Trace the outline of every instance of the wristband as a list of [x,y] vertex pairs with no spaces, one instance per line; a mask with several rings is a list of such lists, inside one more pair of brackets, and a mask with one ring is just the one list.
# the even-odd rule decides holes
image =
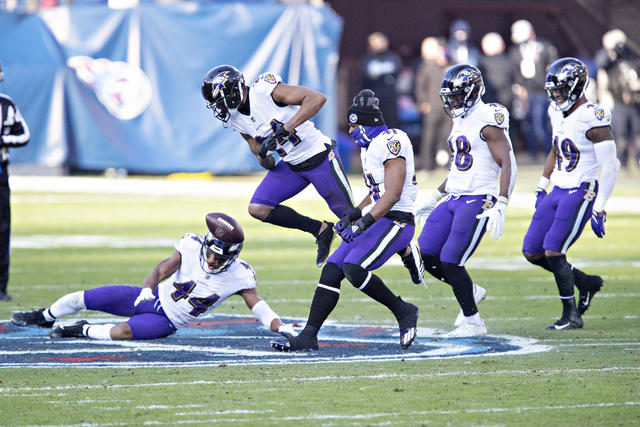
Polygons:
[[442,193],[437,189],[436,189],[432,191],[432,195],[433,195],[436,201],[436,202],[441,200],[441,199],[446,195]]
[[360,221],[365,227],[361,230],[364,230],[368,228],[370,226],[376,221],[373,216],[369,213],[368,213],[360,219]]
[[546,191],[550,183],[550,179],[543,176],[541,176],[538,184],[537,187],[539,189]]
[[497,199],[497,203],[503,202],[505,205],[508,205],[509,199],[507,197],[503,196],[499,196]]

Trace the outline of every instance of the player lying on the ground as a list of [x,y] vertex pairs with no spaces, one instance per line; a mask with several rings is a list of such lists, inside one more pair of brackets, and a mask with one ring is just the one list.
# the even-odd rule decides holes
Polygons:
[[185,234],[175,245],[176,251],[169,257],[159,262],[145,280],[143,287],[125,286],[106,286],[90,290],[74,292],[61,297],[49,307],[30,312],[15,312],[10,319],[15,324],[21,326],[33,325],[50,328],[58,318],[74,314],[84,309],[99,311],[120,316],[131,316],[127,321],[117,324],[91,324],[83,320],[69,326],[57,326],[50,331],[50,336],[57,338],[80,338],[87,337],[100,340],[147,340],[165,337],[174,333],[181,327],[214,309],[230,296],[237,294],[244,298],[246,304],[263,325],[286,336],[297,336],[296,332],[289,326],[284,324],[279,317],[257,293],[255,273],[251,266],[238,258],[243,245],[244,235],[241,226],[231,217],[222,213],[210,213],[205,217],[209,233],[204,237],[191,233]]

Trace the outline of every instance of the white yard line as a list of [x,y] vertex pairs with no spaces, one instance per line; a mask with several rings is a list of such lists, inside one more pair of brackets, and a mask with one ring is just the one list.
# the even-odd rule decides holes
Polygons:
[[391,374],[362,375],[329,376],[307,377],[295,377],[275,379],[233,380],[210,381],[204,380],[181,382],[141,383],[131,384],[82,384],[36,387],[0,387],[0,393],[18,393],[30,391],[38,392],[47,391],[54,391],[96,389],[129,389],[163,387],[180,387],[198,385],[235,385],[268,384],[322,381],[346,381],[367,379],[369,380],[404,379],[423,379],[458,376],[528,375],[532,374],[539,375],[585,374],[609,372],[640,372],[640,366],[636,367],[618,367],[596,368],[568,369],[544,370],[538,369],[489,371],[487,372],[466,370],[460,371],[414,374],[401,374],[397,373]]

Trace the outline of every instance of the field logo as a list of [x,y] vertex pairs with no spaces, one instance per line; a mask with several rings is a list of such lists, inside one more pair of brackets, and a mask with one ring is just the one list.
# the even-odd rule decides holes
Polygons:
[[151,101],[152,90],[150,81],[146,74],[139,67],[120,61],[113,61],[103,58],[96,59],[85,56],[77,56],[67,59],[67,65],[75,70],[77,77],[83,82],[93,89],[98,99],[113,116],[122,120],[129,120],[135,118],[145,111]]
[[[461,338],[444,338],[441,331],[429,328],[418,328],[416,342],[404,352],[400,347],[397,326],[369,326],[326,323],[319,333],[319,352],[282,353],[270,348],[270,341],[286,339],[261,326],[254,317],[221,315],[207,317],[186,327],[169,337],[150,341],[100,341],[85,339],[51,340],[46,329],[31,327],[18,327],[7,321],[0,323],[0,345],[4,351],[0,353],[0,368],[33,367],[108,367],[126,368],[158,366],[164,367],[285,364],[304,363],[346,363],[411,360],[476,356],[480,357],[537,353],[550,350],[551,346],[538,344],[533,339],[502,335]],[[113,323],[114,318],[93,320],[98,323]],[[296,319],[282,319],[287,323],[296,325]],[[70,319],[62,323],[74,323],[76,319]]]

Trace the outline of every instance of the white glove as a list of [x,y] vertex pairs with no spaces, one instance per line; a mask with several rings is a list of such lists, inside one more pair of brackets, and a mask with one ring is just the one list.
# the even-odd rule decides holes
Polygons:
[[487,231],[491,231],[490,236],[494,239],[501,237],[503,233],[506,216],[506,211],[508,200],[505,196],[500,196],[497,201],[493,206],[477,216],[478,219],[488,217],[487,227]]
[[286,324],[283,324],[278,327],[278,333],[282,334],[283,336],[287,337],[287,335],[295,337],[298,336],[298,332],[297,332],[290,326]]
[[152,289],[148,287],[143,287],[139,295],[136,299],[134,303],[134,307],[142,303],[154,300],[156,298],[153,293]]
[[422,205],[416,209],[416,222],[422,226],[423,226],[427,218],[433,210],[437,204],[444,196],[444,194],[440,193],[437,189],[429,192],[425,199],[422,201]]

